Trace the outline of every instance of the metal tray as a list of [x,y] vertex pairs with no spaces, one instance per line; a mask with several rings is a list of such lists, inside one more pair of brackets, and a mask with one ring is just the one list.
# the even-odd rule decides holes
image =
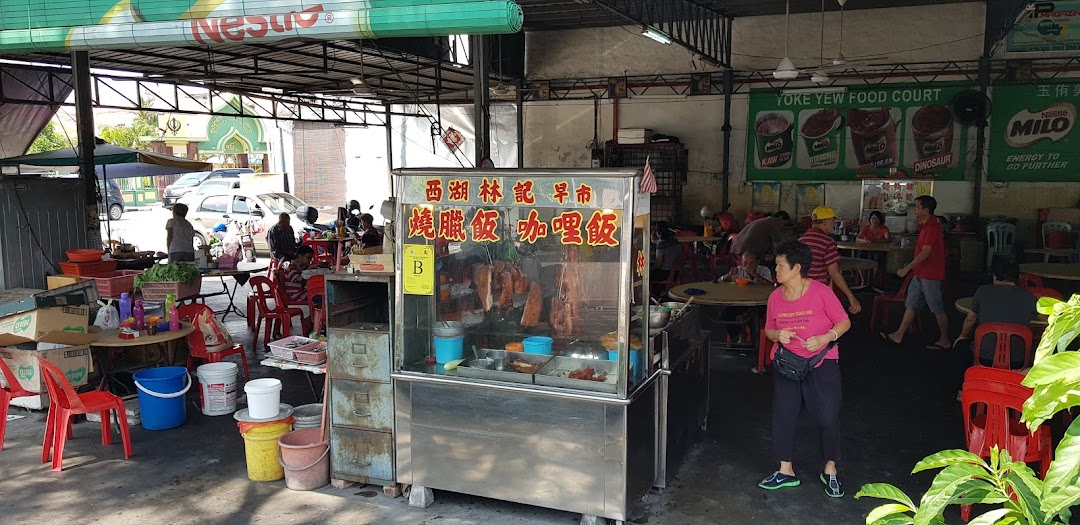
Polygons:
[[553,358],[549,355],[520,353],[516,352],[507,352],[506,362],[507,364],[507,369],[502,371],[473,368],[468,366],[464,363],[458,366],[457,371],[459,376],[471,378],[480,379],[528,384],[534,384],[533,374],[526,374],[513,371],[509,366],[510,363],[518,359],[523,359],[529,362],[540,365],[541,369]]
[[[541,385],[609,393],[615,393],[617,389],[617,362],[613,361],[562,357],[554,357],[544,367],[535,374],[535,383]],[[604,382],[570,379],[567,375],[572,371],[582,369],[586,367],[591,367],[599,374],[606,374],[608,379]]]

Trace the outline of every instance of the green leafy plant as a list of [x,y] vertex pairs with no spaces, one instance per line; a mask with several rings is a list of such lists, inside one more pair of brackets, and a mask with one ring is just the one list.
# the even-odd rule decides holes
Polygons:
[[[1040,480],[1026,464],[1012,460],[1008,452],[993,448],[988,462],[965,450],[947,450],[929,456],[918,463],[912,473],[941,468],[917,506],[904,492],[892,485],[877,483],[864,485],[855,497],[871,497],[890,501],[872,510],[865,521],[869,525],[919,525],[944,524],[943,513],[948,505],[998,504],[1002,505],[969,521],[973,525],[1053,525],[1070,523],[1072,507],[1080,503],[1080,417],[1071,423],[1055,452],[1055,456],[1044,479]],[[1024,403],[1022,420],[1032,432],[1059,412],[1080,406],[1080,352],[1067,350],[1080,334],[1080,295],[1074,295],[1066,302],[1050,298],[1040,298],[1037,311],[1048,316],[1048,325],[1036,351],[1035,364],[1022,383],[1032,389],[1034,394]]]
[[197,267],[194,265],[180,262],[173,262],[166,264],[156,264],[147,270],[142,274],[135,276],[134,285],[136,289],[141,288],[143,284],[153,282],[181,282],[182,284],[189,285],[193,284],[200,274]]

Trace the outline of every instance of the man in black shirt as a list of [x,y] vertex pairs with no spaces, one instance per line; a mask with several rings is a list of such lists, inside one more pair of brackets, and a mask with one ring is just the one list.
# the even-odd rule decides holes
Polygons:
[[296,258],[298,245],[296,241],[295,233],[290,224],[291,219],[289,213],[281,213],[277,224],[270,228],[267,235],[267,241],[273,257],[278,260],[291,260]]

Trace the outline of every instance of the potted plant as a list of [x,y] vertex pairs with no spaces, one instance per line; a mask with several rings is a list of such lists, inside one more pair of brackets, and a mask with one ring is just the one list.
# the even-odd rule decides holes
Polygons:
[[[864,485],[856,496],[877,498],[890,501],[869,512],[866,524],[896,525],[909,524],[924,525],[945,523],[942,514],[948,505],[1001,505],[973,519],[971,525],[1003,524],[1028,525],[1069,524],[1071,519],[1071,507],[1080,504],[1080,417],[1071,422],[1055,452],[1055,456],[1044,479],[1040,480],[1026,464],[1013,460],[1007,452],[993,448],[989,462],[965,450],[947,450],[929,456],[918,463],[912,473],[941,469],[917,505],[903,491],[889,484],[875,483]],[[1036,350],[1034,367],[1027,374],[1023,384],[1033,389],[1033,395],[1024,403],[1022,419],[1031,432],[1059,412],[1080,406],[1080,352],[1066,350],[1080,334],[1080,295],[1074,295],[1066,302],[1046,297],[1039,299],[1038,312],[1048,316],[1049,323]]]

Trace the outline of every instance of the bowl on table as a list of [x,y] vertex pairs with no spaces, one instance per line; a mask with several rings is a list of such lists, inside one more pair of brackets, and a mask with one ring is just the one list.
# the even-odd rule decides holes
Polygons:
[[751,279],[743,277],[738,277],[740,278],[736,278],[735,282],[739,285],[741,286],[745,286],[749,284]]
[[94,249],[73,249],[65,251],[69,261],[75,263],[83,263],[100,261],[102,257],[102,251]]

